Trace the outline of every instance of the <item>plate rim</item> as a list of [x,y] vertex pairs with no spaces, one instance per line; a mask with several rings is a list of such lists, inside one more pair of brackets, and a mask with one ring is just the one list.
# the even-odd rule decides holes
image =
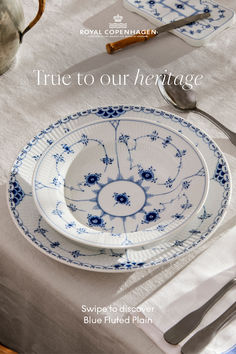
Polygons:
[[[191,222],[191,220],[201,209],[206,200],[209,191],[210,179],[208,167],[204,157],[200,150],[198,149],[190,139],[173,128],[163,123],[156,122],[146,119],[140,118],[121,117],[109,119],[109,122],[118,120],[121,121],[131,121],[134,119],[141,122],[145,123],[149,123],[155,126],[159,126],[164,129],[168,130],[177,136],[188,144],[192,149],[198,157],[202,164],[204,168],[205,174],[205,185],[203,194],[201,200],[198,205],[195,209],[193,213],[182,223],[174,229],[161,236],[154,237],[150,240],[144,241],[144,240],[134,244],[128,245],[117,244],[111,245],[113,244],[106,245],[99,243],[94,245],[93,241],[89,242],[85,240],[81,239],[77,239],[59,227],[51,220],[39,205],[36,195],[37,194],[36,187],[36,176],[40,169],[39,165],[43,162],[45,158],[48,154],[51,149],[70,135],[72,135],[78,131],[82,131],[90,126],[104,123],[109,123],[103,119],[99,119],[95,122],[88,123],[74,129],[58,139],[44,151],[42,155],[35,165],[32,177],[32,193],[35,205],[39,213],[50,226],[65,237],[70,239],[82,245],[96,248],[117,249],[125,249],[146,246],[149,244],[162,240],[166,237],[170,237],[181,230],[187,223]],[[137,232],[132,232],[132,234],[140,233],[144,234],[146,230],[145,229]],[[72,214],[72,219],[76,221],[76,219]],[[85,225],[81,224],[81,227],[86,227]],[[131,233],[127,232],[128,236]],[[69,169],[71,165],[67,168]],[[109,232],[106,234],[110,234]]]
[[[218,228],[223,220],[229,207],[230,202],[232,195],[232,177],[228,162],[224,154],[219,147],[203,129],[198,128],[190,122],[176,113],[176,114],[158,107],[150,107],[122,104],[124,105],[97,106],[98,107],[82,111],[69,115],[50,124],[46,129],[41,131],[26,144],[19,150],[14,160],[9,172],[9,178],[6,187],[7,204],[10,215],[20,234],[38,250],[46,256],[65,265],[78,269],[83,270],[106,273],[118,274],[153,268],[157,269],[159,267],[171,262],[177,258],[181,258],[189,251],[191,252],[192,248],[197,249],[207,241]],[[172,256],[157,262],[146,265],[137,265],[126,267],[115,268],[114,266],[105,266],[95,265],[91,266],[80,261],[76,262],[72,260],[70,261],[59,255],[55,255],[50,250],[46,250],[38,244],[34,242],[34,238],[29,237],[30,231],[22,228],[21,220],[16,218],[11,208],[10,189],[11,177],[15,174],[14,171],[16,163],[20,160],[20,156],[26,152],[28,153],[27,149],[32,147],[39,138],[40,134],[44,136],[62,125],[78,119],[79,117],[86,116],[90,114],[97,113],[99,109],[105,110],[112,109],[122,109],[126,111],[142,112],[146,113],[159,114],[166,116],[165,119],[175,119],[179,123],[183,122],[186,123],[188,128],[196,129],[202,133],[203,133],[202,140],[205,136],[209,139],[208,144],[212,142],[223,158],[227,168],[227,173],[229,177],[229,188],[224,190],[227,191],[226,206],[225,204],[223,213],[214,228],[200,241],[189,249],[181,251],[176,257]]]

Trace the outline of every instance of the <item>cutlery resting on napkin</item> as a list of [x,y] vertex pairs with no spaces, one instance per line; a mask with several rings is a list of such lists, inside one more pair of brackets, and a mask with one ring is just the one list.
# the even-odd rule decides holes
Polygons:
[[[200,331],[206,329],[207,333],[204,337],[205,338],[204,349],[197,348],[199,354],[219,354],[228,353],[230,348],[234,348],[235,344],[235,296],[236,292],[235,281],[236,270],[235,265],[235,259],[236,237],[235,239],[236,226],[234,226],[217,239],[212,246],[207,249],[164,286],[153,294],[144,302],[139,306],[151,306],[155,307],[155,311],[151,314],[147,314],[143,313],[144,317],[152,318],[152,323],[143,325],[141,324],[136,325],[165,353],[172,354],[180,354],[182,349],[184,354],[190,354],[189,347],[195,335],[200,332],[198,336],[202,335]],[[196,324],[189,330],[175,341],[176,345],[169,344],[164,338],[164,333],[168,333],[169,329],[173,328],[175,324],[179,322],[196,308],[202,308],[207,311],[196,329]],[[183,338],[195,328],[193,334],[184,339]],[[210,303],[214,300],[214,306]],[[199,340],[203,345],[203,340]]]
[[196,333],[189,341],[185,343],[181,350],[181,354],[197,354],[205,348],[221,328],[234,318],[236,315],[236,301],[234,304],[219,317],[213,322],[211,323],[206,327]]
[[[230,289],[236,284],[236,278],[234,278],[231,280],[212,297],[203,305],[199,308],[192,312],[186,316],[171,328],[164,333],[164,337],[167,342],[171,344],[177,344],[189,335],[198,325],[209,309]],[[233,310],[236,308],[234,306]]]

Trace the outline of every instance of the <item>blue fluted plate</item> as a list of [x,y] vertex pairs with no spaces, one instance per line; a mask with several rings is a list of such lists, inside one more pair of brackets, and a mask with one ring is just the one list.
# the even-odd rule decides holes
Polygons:
[[[193,250],[210,237],[219,225],[225,214],[230,199],[231,189],[230,173],[224,156],[212,139],[199,129],[179,116],[159,110],[133,106],[118,106],[93,109],[72,115],[58,121],[39,133],[22,149],[13,165],[9,179],[8,192],[9,209],[11,215],[22,235],[38,249],[54,259],[69,265],[87,270],[106,272],[124,272],[158,266],[182,256]],[[69,132],[89,123],[96,122],[102,119],[107,120],[120,117],[138,119],[151,121],[167,125],[190,139],[203,155],[206,162],[210,178],[209,191],[205,202],[199,213],[192,218],[183,228],[180,233],[156,242],[157,243],[136,248],[125,249],[117,251],[110,249],[87,247],[66,238],[49,226],[39,213],[34,203],[32,195],[32,176],[37,162],[48,147]]]
[[171,32],[193,46],[200,46],[211,39],[233,23],[234,19],[234,11],[219,4],[212,0],[123,0],[124,5],[127,9],[144,17],[157,26],[163,25],[175,21],[203,12],[209,12],[212,14],[209,18],[195,22],[174,30],[170,31]]
[[65,236],[90,246],[109,248],[124,248],[140,246],[157,240],[179,230],[191,217],[200,210],[206,198],[209,184],[209,179],[207,167],[202,155],[192,143],[180,133],[158,123],[136,119],[120,118],[107,121],[103,120],[86,125],[68,133],[50,146],[37,164],[33,178],[33,194],[36,205],[40,213],[50,225]]

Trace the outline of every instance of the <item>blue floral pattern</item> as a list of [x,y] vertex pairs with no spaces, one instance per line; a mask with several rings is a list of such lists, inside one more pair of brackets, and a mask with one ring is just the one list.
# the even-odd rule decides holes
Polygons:
[[120,204],[130,206],[130,198],[129,200],[130,196],[125,192],[123,193],[115,193],[114,192],[113,197],[115,201],[115,205]]
[[86,186],[90,187],[98,183],[101,177],[101,173],[93,173],[95,174],[90,173],[87,175],[83,177],[85,177],[85,181],[84,186]]
[[104,229],[106,224],[102,218],[98,216],[94,215],[88,214],[87,218],[88,220],[88,226],[93,227],[99,227],[103,229]]
[[204,40],[214,35],[232,22],[235,13],[230,9],[226,8],[221,5],[216,3],[212,0],[175,0],[171,1],[167,0],[125,0],[124,3],[128,8],[149,17],[151,22],[155,24],[164,24],[184,18],[193,15],[204,12],[210,12],[211,16],[204,20],[195,22],[174,30],[174,33],[191,44],[196,43],[193,45],[201,45]]
[[143,220],[142,221],[143,224],[148,224],[154,222],[156,222],[159,218],[160,220],[159,212],[160,214],[160,210],[154,209],[154,210],[147,212],[145,212],[145,215]]
[[[199,203],[204,199],[207,189],[207,178],[203,161],[194,147],[184,137],[162,125],[140,120],[119,119],[115,119],[86,126],[81,130],[75,130],[49,148],[40,162],[36,170],[35,179],[42,187],[35,190],[36,202],[49,224],[54,225],[58,231],[71,238],[90,245],[96,245],[102,247],[125,247],[136,246],[147,243],[172,232],[189,218],[199,207]],[[48,181],[55,175],[51,184],[58,188],[58,194],[48,188]],[[113,156],[112,163],[103,165],[103,159],[108,159],[108,152]],[[159,232],[158,223],[163,223],[166,227]],[[72,175],[68,171],[72,165],[76,166]],[[42,172],[50,166],[51,170],[49,175]],[[42,201],[48,199],[46,210]],[[85,228],[85,232],[81,231],[85,225],[91,228]],[[74,221],[70,218],[73,212]],[[148,166],[147,161],[152,162]],[[57,198],[61,195],[62,199]],[[156,233],[151,232],[155,229]]]
[[[224,216],[228,206],[231,192],[231,182],[228,167],[224,157],[219,149],[209,137],[191,124],[179,117],[167,112],[142,107],[130,106],[121,106],[120,108],[125,114],[130,113],[137,117],[147,117],[152,120],[158,120],[175,128],[197,143],[200,150],[204,151],[208,164],[210,175],[216,177],[210,183],[209,197],[204,208],[200,211],[199,218],[194,219],[182,233],[182,239],[177,239],[171,243],[167,242],[138,249],[130,255],[127,250],[120,252],[102,249],[89,249],[72,243],[53,230],[39,215],[36,209],[30,192],[28,183],[21,176],[28,173],[30,162],[33,170],[37,162],[32,158],[39,150],[39,144],[41,152],[48,147],[47,140],[56,132],[61,136],[72,129],[72,124],[83,125],[87,119],[92,120],[98,111],[102,112],[103,108],[95,109],[77,113],[57,122],[41,132],[38,136],[30,141],[20,153],[13,165],[9,182],[8,193],[11,214],[17,225],[28,241],[42,252],[56,260],[78,268],[107,272],[124,272],[158,266],[184,255],[209,238],[215,230]],[[17,204],[18,198],[14,200],[16,192],[12,193],[20,180],[21,190],[27,191],[28,199],[20,197],[21,201]],[[224,184],[217,176],[218,163],[224,166]],[[31,208],[31,218],[26,217],[25,211]],[[166,226],[160,224],[159,229]],[[53,248],[56,242],[57,247]]]
[[147,169],[144,169],[140,166],[138,170],[138,172],[142,180],[148,181],[151,182],[156,183],[157,179],[154,174],[156,170],[152,167],[152,166]]
[[105,157],[100,160],[107,166],[112,164],[114,160],[114,159],[109,157],[106,155]]

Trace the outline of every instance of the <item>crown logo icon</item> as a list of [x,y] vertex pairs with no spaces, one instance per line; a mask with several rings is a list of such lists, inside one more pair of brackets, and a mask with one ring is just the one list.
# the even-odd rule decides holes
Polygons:
[[114,21],[117,23],[118,23],[122,22],[123,18],[124,17],[118,14],[115,16],[113,16]]

